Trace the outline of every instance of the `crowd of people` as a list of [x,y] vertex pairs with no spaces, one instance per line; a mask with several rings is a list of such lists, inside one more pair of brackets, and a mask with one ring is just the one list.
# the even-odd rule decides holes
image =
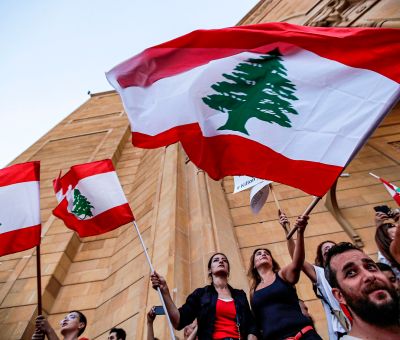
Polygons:
[[[378,263],[374,261],[359,248],[348,242],[337,243],[327,240],[318,245],[314,264],[305,261],[304,232],[308,223],[308,216],[301,216],[296,219],[297,236],[296,241],[290,239],[287,244],[292,261],[284,267],[280,266],[268,248],[256,248],[251,256],[248,271],[250,283],[250,295],[248,300],[245,291],[232,287],[228,282],[231,269],[228,257],[224,254],[219,252],[212,255],[207,266],[210,282],[207,286],[195,289],[187,298],[185,303],[178,308],[171,297],[166,280],[155,271],[150,277],[153,288],[159,289],[163,297],[166,309],[173,327],[178,330],[184,329],[184,339],[190,340],[197,339],[201,340],[278,339],[304,340],[321,338],[314,327],[314,322],[305,303],[297,296],[296,286],[302,270],[310,280],[317,297],[321,300],[326,316],[330,340],[339,339],[347,340],[364,339],[400,339],[400,308],[399,304],[400,288],[400,245],[399,210],[376,211],[375,218],[377,228],[375,238],[379,250]],[[84,331],[87,323],[86,317],[80,311],[71,311],[61,322],[61,334],[64,340],[77,340]],[[57,335],[43,316],[37,316],[35,332],[32,339],[58,339]],[[156,317],[156,311],[154,306],[147,314],[147,340],[154,340],[153,323]],[[109,333],[108,340],[125,340],[126,334],[121,328],[112,328]],[[284,213],[279,212],[279,221],[286,232],[289,222]]]

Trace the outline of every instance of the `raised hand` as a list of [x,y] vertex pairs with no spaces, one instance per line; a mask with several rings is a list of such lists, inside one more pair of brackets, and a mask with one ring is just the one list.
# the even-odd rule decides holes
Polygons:
[[161,276],[155,271],[150,276],[150,281],[151,279],[153,289],[161,288],[159,289],[163,292],[164,292],[168,291],[168,287],[165,279]]
[[295,224],[295,227],[297,227],[298,232],[304,232],[305,229],[308,223],[309,217],[308,215],[302,215],[298,217]]

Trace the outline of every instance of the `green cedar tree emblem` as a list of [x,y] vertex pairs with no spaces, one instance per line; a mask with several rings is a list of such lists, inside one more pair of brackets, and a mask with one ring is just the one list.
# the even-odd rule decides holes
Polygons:
[[296,88],[294,84],[286,78],[287,71],[282,62],[282,55],[277,48],[258,58],[251,58],[240,63],[236,66],[232,74],[222,74],[228,81],[217,82],[210,87],[219,94],[212,94],[202,98],[203,102],[213,109],[229,114],[225,124],[217,129],[238,131],[248,135],[249,134],[245,127],[248,120],[253,117],[269,123],[276,123],[284,127],[291,127],[291,122],[287,114],[297,114],[290,101],[299,100],[294,94]]
[[90,210],[94,208],[84,195],[82,195],[78,189],[74,189],[74,196],[72,213],[80,219],[83,220],[87,217],[90,216],[94,216]]

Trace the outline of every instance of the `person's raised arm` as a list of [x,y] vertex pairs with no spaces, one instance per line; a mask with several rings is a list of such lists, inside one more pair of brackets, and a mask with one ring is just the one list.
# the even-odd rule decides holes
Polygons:
[[288,265],[282,268],[279,273],[282,278],[283,279],[291,284],[295,284],[298,282],[302,268],[304,264],[305,255],[304,244],[304,234],[305,228],[308,222],[309,217],[306,215],[302,215],[297,218],[296,222],[295,227],[297,227],[297,239],[295,243],[295,248],[293,253],[292,262]]
[[175,305],[172,299],[166,282],[164,278],[161,276],[155,271],[154,272],[150,277],[152,283],[152,287],[155,289],[160,288],[161,293],[165,303],[169,317],[174,328],[177,329],[179,325],[180,319],[180,314],[178,309]]
[[156,317],[156,315],[154,309],[154,305],[147,314],[147,340],[154,340],[154,334],[153,323]]
[[46,335],[49,340],[59,340],[59,339],[54,330],[50,325],[45,317],[41,315],[38,315],[36,319],[35,324],[36,329],[34,334],[35,336],[36,332],[42,332]]
[[[306,261],[305,260],[302,269],[309,279],[314,283],[317,281],[317,278],[315,270],[313,265]],[[290,224],[288,219],[286,215],[281,211],[279,209],[279,222],[285,231],[286,235],[287,235]],[[289,253],[292,259],[294,254],[295,248],[295,242],[293,238],[289,238],[291,239],[287,240],[287,245]]]

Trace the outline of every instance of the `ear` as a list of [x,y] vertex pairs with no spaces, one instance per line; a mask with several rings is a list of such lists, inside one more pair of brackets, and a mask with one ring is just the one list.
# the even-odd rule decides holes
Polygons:
[[78,329],[81,329],[85,327],[85,323],[84,322],[80,322],[78,326]]
[[343,304],[347,304],[345,300],[341,291],[337,288],[332,288],[332,293],[335,298],[339,303]]

